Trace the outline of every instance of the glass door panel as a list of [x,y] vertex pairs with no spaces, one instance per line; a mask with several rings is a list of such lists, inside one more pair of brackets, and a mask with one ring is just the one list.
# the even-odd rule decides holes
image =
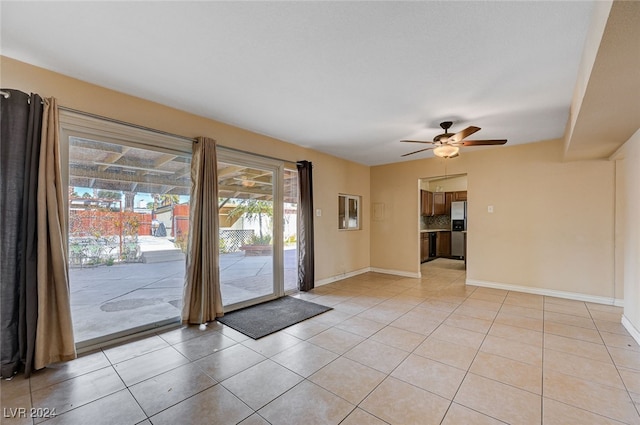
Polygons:
[[68,193],[69,247],[69,274],[72,315],[77,346],[89,345],[178,321],[180,316],[185,267],[186,242],[189,230],[190,156],[186,153],[162,151],[79,137],[68,137],[69,181]]
[[221,290],[223,303],[227,311],[277,297],[282,293],[281,276],[277,269],[274,274],[274,265],[280,262],[282,256],[273,249],[282,245],[279,237],[274,239],[279,223],[276,217],[280,217],[282,209],[275,200],[279,192],[276,187],[277,169],[266,163],[262,165],[259,159],[246,159],[242,157],[226,157],[221,153],[218,163],[219,237],[220,251],[219,255]]
[[284,250],[283,255],[284,277],[284,291],[288,293],[297,290],[298,267],[297,248],[297,221],[298,191],[298,177],[297,170],[284,169],[284,204],[283,208],[284,218],[284,231],[283,238],[284,242],[283,246]]

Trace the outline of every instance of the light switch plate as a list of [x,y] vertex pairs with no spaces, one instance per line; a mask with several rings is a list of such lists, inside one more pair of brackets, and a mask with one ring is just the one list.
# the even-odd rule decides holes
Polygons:
[[316,209],[316,215],[317,217],[321,217],[322,215],[322,210],[320,209]]
[[494,207],[493,205],[489,205],[487,209],[488,213],[493,213],[494,211]]

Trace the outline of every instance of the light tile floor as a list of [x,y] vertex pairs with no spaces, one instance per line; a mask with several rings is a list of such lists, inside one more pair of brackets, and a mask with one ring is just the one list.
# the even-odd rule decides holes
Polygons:
[[[3,424],[238,424],[489,424],[640,424],[640,348],[620,323],[622,310],[616,307],[464,285],[465,273],[459,261],[437,260],[423,266],[422,280],[370,273],[333,283],[296,296],[331,306],[335,309],[255,342],[230,328],[214,323],[205,331],[186,327],[92,353],[71,362],[55,365],[24,380],[21,376],[1,383]],[[57,416],[46,421],[42,416],[55,410]],[[18,418],[22,412],[42,417]]]

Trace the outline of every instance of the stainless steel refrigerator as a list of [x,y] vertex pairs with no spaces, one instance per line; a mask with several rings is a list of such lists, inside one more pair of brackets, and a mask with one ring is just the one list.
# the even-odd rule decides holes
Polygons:
[[451,222],[452,226],[451,249],[451,256],[463,259],[465,255],[465,235],[467,228],[467,205],[466,201],[457,201],[451,203]]

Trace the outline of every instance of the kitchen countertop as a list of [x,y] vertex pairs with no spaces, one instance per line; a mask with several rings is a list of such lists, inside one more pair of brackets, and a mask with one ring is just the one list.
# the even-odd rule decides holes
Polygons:
[[421,228],[420,233],[431,232],[436,232],[451,231],[451,229],[444,228],[440,228],[438,229],[422,229]]

